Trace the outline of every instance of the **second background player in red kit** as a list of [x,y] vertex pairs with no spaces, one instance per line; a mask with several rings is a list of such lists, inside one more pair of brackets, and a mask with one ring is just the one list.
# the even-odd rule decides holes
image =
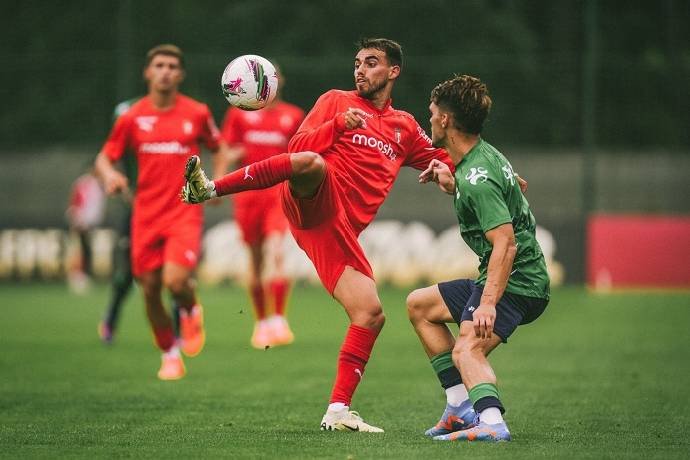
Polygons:
[[[288,223],[281,207],[280,185],[265,189],[246,191],[233,196],[234,216],[250,254],[250,265],[248,287],[256,319],[251,341],[252,346],[258,349],[292,343],[294,336],[289,326],[285,312],[290,283],[284,268],[284,242],[288,228]],[[281,97],[284,80],[281,70],[276,66],[278,77],[278,91],[274,100],[262,110],[246,111],[231,107],[228,111],[222,126],[221,135],[229,147],[227,155],[216,155],[214,159],[214,178],[221,178],[229,168],[238,169],[286,151],[289,142],[304,118],[304,110],[294,105],[283,101]]]

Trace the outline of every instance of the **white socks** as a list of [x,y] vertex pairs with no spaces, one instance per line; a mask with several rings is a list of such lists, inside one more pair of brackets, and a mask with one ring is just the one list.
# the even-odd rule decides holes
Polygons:
[[332,412],[339,412],[345,410],[349,410],[349,406],[348,406],[341,402],[337,402],[335,403],[330,403],[328,407],[327,411]]
[[180,357],[180,353],[179,349],[177,345],[173,345],[168,351],[163,352],[163,354],[167,357]]
[[463,402],[468,399],[468,393],[466,388],[464,384],[461,383],[445,389],[448,404],[454,407],[459,406]]
[[480,418],[480,422],[492,425],[504,422],[500,410],[496,407],[489,407],[481,412],[479,416]]

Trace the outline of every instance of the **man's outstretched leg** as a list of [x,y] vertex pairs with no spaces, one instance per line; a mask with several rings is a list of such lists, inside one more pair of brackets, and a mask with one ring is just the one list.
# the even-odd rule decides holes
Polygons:
[[202,169],[200,158],[195,155],[190,157],[185,168],[185,176],[186,182],[181,191],[182,200],[191,204],[197,204],[212,198],[249,190],[265,189],[283,182],[289,180],[291,190],[296,197],[303,198],[312,196],[316,191],[324,178],[326,169],[324,160],[318,154],[309,152],[279,154],[236,170],[215,181],[210,181]]
[[352,397],[363,375],[376,339],[385,322],[385,318],[376,289],[374,281],[370,278],[347,266],[335,288],[333,295],[344,307],[351,321],[339,354],[336,377],[327,411],[321,422],[321,430],[373,432],[384,432],[381,428],[370,425],[363,421],[357,412],[349,411]]

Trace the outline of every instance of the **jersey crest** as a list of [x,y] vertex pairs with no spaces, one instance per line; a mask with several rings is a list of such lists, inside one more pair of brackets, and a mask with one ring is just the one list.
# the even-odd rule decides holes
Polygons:
[[192,133],[193,129],[193,125],[191,121],[187,120],[184,120],[183,125],[183,130],[184,134],[188,135]]
[[473,166],[464,178],[469,181],[471,185],[476,185],[480,179],[482,183],[487,181],[488,177],[488,170],[483,167],[479,167],[475,168]]
[[157,122],[158,118],[157,116],[138,116],[134,119],[139,129],[146,132],[152,132],[154,124]]

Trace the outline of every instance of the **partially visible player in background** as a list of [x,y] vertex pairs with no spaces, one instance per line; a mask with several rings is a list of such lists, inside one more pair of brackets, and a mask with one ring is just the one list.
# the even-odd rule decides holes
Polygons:
[[178,89],[185,76],[183,54],[177,46],[165,44],[154,47],[147,53],[144,74],[149,93],[117,119],[108,138],[96,160],[96,168],[109,194],[128,191],[128,179],[113,166],[130,149],[136,153],[138,176],[133,208],[131,240],[132,271],[143,290],[147,314],[157,345],[163,353],[158,377],[163,380],[182,379],[186,371],[177,343],[171,318],[163,306],[162,288],[169,290],[180,309],[181,350],[188,356],[195,356],[202,350],[205,340],[202,308],[197,298],[193,276],[200,255],[203,220],[203,208],[182,204],[174,187],[184,185],[184,180],[179,173],[191,155],[199,154],[201,143],[214,152],[219,149],[219,133],[208,107],[180,93]]
[[68,206],[66,211],[66,215],[71,232],[77,236],[80,250],[77,258],[69,263],[67,276],[69,288],[78,295],[84,293],[90,285],[92,272],[92,248],[91,244],[92,230],[103,222],[105,211],[105,194],[98,180],[91,170],[77,178],[72,185]]
[[[131,242],[130,238],[133,194],[137,175],[136,158],[133,152],[126,152],[122,158],[123,169],[129,185],[129,193],[121,193],[122,213],[118,227],[113,253],[113,271],[111,279],[111,295],[102,320],[98,326],[99,337],[106,344],[112,344],[117,327],[121,308],[133,283],[130,254]],[[141,98],[133,98],[120,103],[115,107],[113,115],[113,122],[130,109],[130,107]]]
[[[281,206],[279,184],[266,189],[247,191],[233,195],[234,216],[250,254],[250,268],[248,286],[256,320],[251,340],[252,346],[258,349],[273,346],[291,344],[294,338],[285,314],[286,304],[290,286],[290,281],[284,269],[284,241],[287,235],[288,223]],[[278,88],[275,98],[263,110],[247,111],[229,107],[221,131],[222,138],[228,145],[227,155],[216,155],[214,165],[214,178],[220,178],[228,171],[228,164],[233,169],[241,168],[287,151],[288,143],[304,118],[304,111],[298,107],[282,100],[282,89],[284,85],[284,77],[277,66]]]

